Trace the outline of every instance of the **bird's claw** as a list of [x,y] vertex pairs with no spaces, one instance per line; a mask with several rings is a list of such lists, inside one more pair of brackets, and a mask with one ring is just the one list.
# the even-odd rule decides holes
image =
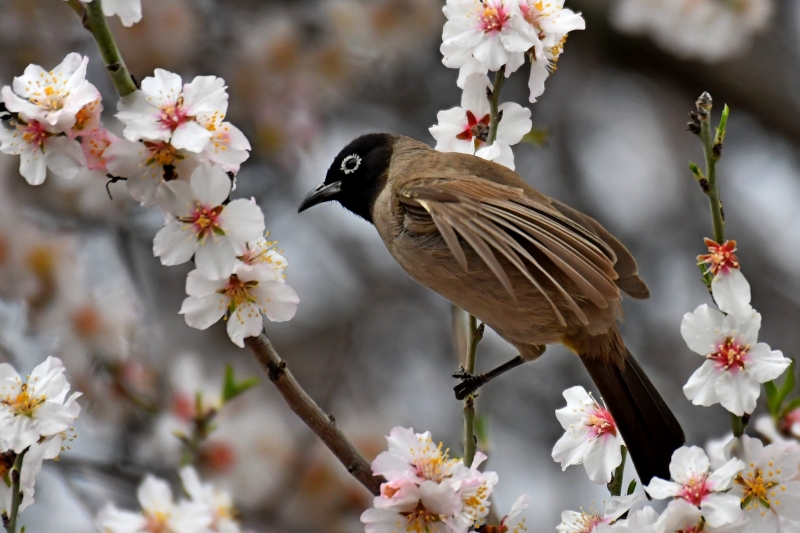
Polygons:
[[454,387],[455,396],[457,400],[463,400],[476,391],[484,384],[486,383],[486,377],[484,374],[474,375],[467,372],[462,365],[457,372],[451,376],[462,381]]

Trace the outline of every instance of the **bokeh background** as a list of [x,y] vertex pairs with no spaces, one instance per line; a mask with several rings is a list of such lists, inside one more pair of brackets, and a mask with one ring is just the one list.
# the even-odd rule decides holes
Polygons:
[[[313,1],[143,0],[144,19],[132,28],[111,24],[130,69],[139,80],[161,67],[188,77],[211,74],[225,78],[231,95],[228,117],[252,140],[253,154],[239,173],[237,195],[256,198],[266,214],[267,227],[288,260],[287,279],[302,299],[294,321],[266,326],[268,335],[305,387],[371,459],[384,447],[383,437],[396,424],[430,431],[457,455],[461,454],[462,408],[451,393],[458,362],[449,303],[409,279],[393,261],[372,227],[332,204],[298,215],[296,209],[303,195],[322,180],[332,157],[357,134],[382,130],[428,141],[437,111],[460,105],[455,71],[441,65],[441,0],[319,0]],[[752,2],[713,0],[734,10],[756,2],[772,10],[761,22],[677,29],[659,0],[568,0],[567,7],[583,12],[588,29],[572,34],[544,95],[531,107],[533,123],[545,141],[515,146],[517,171],[534,187],[597,218],[632,250],[653,296],[644,302],[626,301],[625,340],[684,425],[689,442],[700,445],[729,431],[725,410],[691,406],[680,389],[702,360],[686,348],[678,332],[682,315],[709,299],[694,260],[711,232],[707,200],[687,169],[688,160],[702,160],[700,142],[685,130],[686,115],[703,89],[713,93],[716,118],[724,101],[732,107],[724,155],[718,167],[729,237],[737,239],[742,266],[753,288],[753,305],[763,314],[762,340],[794,357],[800,339],[800,4],[791,0]],[[29,531],[89,532],[97,511],[108,501],[133,509],[135,488],[146,471],[174,480],[180,447],[172,432],[187,429],[187,409],[199,389],[209,400],[219,393],[223,365],[231,362],[240,376],[259,376],[263,383],[225,408],[203,454],[202,475],[232,491],[246,527],[260,532],[362,531],[358,518],[371,499],[285,406],[248,352],[231,345],[221,323],[204,332],[190,329],[178,314],[190,265],[165,268],[151,255],[152,238],[164,221],[157,208],[143,209],[127,199],[123,184],[111,184],[111,201],[102,182],[80,178],[31,187],[17,174],[18,158],[4,155],[0,162],[0,357],[26,372],[51,353],[65,360],[73,387],[84,392],[76,439],[58,461],[47,465],[37,485],[37,503],[21,516]],[[573,385],[592,386],[578,359],[554,346],[544,356],[485,387],[476,403],[485,426],[488,467],[500,473],[495,502],[502,515],[521,492],[532,494],[529,531],[554,531],[563,509],[601,507],[608,491],[589,482],[580,466],[562,472],[549,453],[562,432],[553,411],[565,404],[560,392]],[[7,84],[31,62],[51,68],[71,50],[91,56],[89,78],[104,92],[106,128],[122,131],[113,118],[115,96],[91,40],[64,2],[57,0],[5,0],[0,3],[0,84]],[[479,350],[479,368],[488,369],[515,355],[513,349],[489,331]],[[508,80],[501,99],[527,104],[527,67]]]

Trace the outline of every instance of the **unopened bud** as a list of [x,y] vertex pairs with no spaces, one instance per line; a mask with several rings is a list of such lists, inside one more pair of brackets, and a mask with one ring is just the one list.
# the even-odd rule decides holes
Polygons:
[[713,101],[711,95],[707,92],[703,92],[700,96],[696,102],[698,116],[701,120],[708,118],[711,110],[713,106]]

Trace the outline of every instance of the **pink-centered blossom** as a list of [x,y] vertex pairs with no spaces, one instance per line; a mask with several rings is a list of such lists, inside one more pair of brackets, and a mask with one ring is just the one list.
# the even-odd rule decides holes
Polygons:
[[444,26],[441,50],[444,57],[443,62],[447,67],[464,69],[462,80],[470,73],[486,74],[487,70],[497,71],[504,66],[507,77],[524,63],[524,54],[538,43],[538,39],[533,29],[523,18],[517,0],[448,0],[443,10],[448,20]]
[[618,519],[630,510],[632,506],[644,499],[644,495],[640,492],[626,496],[610,498],[606,504],[603,514],[594,509],[577,511],[564,511],[561,516],[563,522],[555,529],[561,533],[603,533],[616,530]]
[[684,446],[674,451],[670,465],[671,482],[655,477],[645,489],[650,496],[656,499],[679,498],[699,508],[705,521],[712,527],[719,527],[735,523],[741,519],[741,508],[737,497],[727,493],[731,487],[735,476],[746,466],[743,462],[735,458],[730,459],[721,467],[712,472],[710,462],[703,449],[695,446],[689,447]]
[[49,124],[33,120],[26,122],[20,119],[13,118],[5,124],[0,124],[0,152],[13,155],[20,155],[20,173],[30,185],[41,185],[45,180],[47,170],[66,178],[72,178],[84,167],[86,162],[78,141],[56,133]]
[[125,138],[131,141],[159,141],[169,143],[176,149],[197,153],[203,152],[214,136],[209,127],[219,125],[227,110],[228,96],[224,80],[213,76],[199,76],[189,83],[184,85],[180,76],[162,69],[156,69],[153,77],[147,77],[142,81],[141,89],[122,99],[119,104],[117,118],[126,125],[123,133]]
[[198,271],[209,279],[227,279],[233,272],[237,262],[237,247],[244,243],[259,239],[264,233],[264,215],[254,200],[238,199],[225,204],[231,190],[231,180],[220,168],[202,165],[193,172],[190,182],[172,181],[164,184],[158,189],[157,202],[169,216],[169,222],[156,235],[153,245],[154,255],[160,258],[163,265],[176,265],[186,262],[194,256]]
[[572,465],[583,464],[587,474],[592,481],[599,484],[605,484],[610,481],[614,470],[622,462],[621,447],[624,443],[610,412],[595,401],[583,387],[577,386],[566,390],[563,394],[567,402],[567,406],[556,411],[556,416],[566,432],[553,447],[552,456],[554,460],[561,463],[563,470]]
[[271,277],[262,278],[263,270],[249,270],[239,267],[229,277],[217,280],[206,278],[198,269],[189,273],[186,284],[187,297],[183,302],[180,313],[184,315],[187,325],[197,329],[206,329],[224,317],[227,322],[227,331],[230,338],[237,346],[244,347],[243,338],[259,335],[263,328],[262,314],[274,322],[287,321],[294,317],[299,299],[295,291],[288,285]]
[[760,391],[760,384],[776,379],[787,369],[791,361],[779,351],[771,350],[767,344],[756,342],[761,323],[761,315],[750,306],[750,287],[739,270],[732,270],[726,275],[718,275],[712,283],[712,293],[720,309],[716,311],[704,303],[691,313],[685,315],[681,324],[681,333],[690,350],[706,358],[705,362],[689,379],[683,389],[686,397],[696,405],[710,406],[719,403],[730,412],[738,416],[754,411]]
[[114,143],[119,140],[115,135],[105,128],[96,128],[87,135],[81,136],[81,148],[87,163],[88,170],[94,170],[107,171],[108,159],[114,156],[106,153],[106,149]]
[[498,107],[503,116],[498,125],[496,139],[492,146],[488,144],[490,129],[490,105],[486,91],[491,85],[487,76],[483,74],[473,74],[468,77],[462,95],[461,106],[439,112],[437,116],[438,124],[428,129],[437,142],[435,148],[440,151],[465,153],[479,155],[514,169],[514,158],[510,146],[520,142],[524,135],[530,131],[532,126],[530,110],[512,102],[503,103]]

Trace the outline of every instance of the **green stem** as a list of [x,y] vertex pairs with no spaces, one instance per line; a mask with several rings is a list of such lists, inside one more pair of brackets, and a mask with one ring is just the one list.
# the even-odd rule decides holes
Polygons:
[[[464,464],[469,467],[472,463],[477,450],[475,434],[475,418],[474,395],[470,395],[465,399],[464,412]],[[465,371],[470,374],[474,374],[476,365],[477,346],[483,336],[483,325],[478,326],[477,319],[473,315],[469,315],[467,333],[468,331],[467,346],[467,350],[465,364]]]
[[505,80],[505,66],[503,66],[495,73],[490,102],[490,128],[487,140],[487,145],[493,144],[496,140],[500,117],[498,109],[499,105],[499,95]]
[[615,471],[608,485],[608,489],[611,496],[620,496],[621,494],[624,474],[624,470],[627,456],[627,448],[623,445],[621,448],[621,462]]
[[734,437],[738,438],[741,437],[744,432],[745,428],[745,424],[743,418],[730,413],[730,416]]
[[28,449],[26,449],[16,457],[11,473],[12,487],[11,485],[12,498],[9,521],[6,527],[7,533],[17,533],[16,524],[20,505],[22,501],[21,486],[21,470],[25,454],[27,453]]
[[117,91],[122,98],[138,90],[131,75],[127,68],[108,26],[102,10],[101,0],[95,0],[87,4],[83,4],[74,0],[69,0],[70,7],[77,13],[82,16],[83,25],[93,36],[105,65],[108,74]]
[[[723,244],[725,240],[725,224],[722,204],[720,200],[719,187],[716,174],[716,162],[721,157],[722,144],[724,140],[729,112],[728,105],[724,106],[720,122],[715,133],[712,132],[711,119],[711,111],[713,103],[710,93],[704,92],[697,101],[697,116],[700,126],[699,136],[703,145],[706,167],[705,176],[708,182],[708,188],[707,195],[709,199],[714,239],[719,244]],[[730,417],[734,436],[738,438],[742,435],[747,424],[744,419],[731,413]]]

